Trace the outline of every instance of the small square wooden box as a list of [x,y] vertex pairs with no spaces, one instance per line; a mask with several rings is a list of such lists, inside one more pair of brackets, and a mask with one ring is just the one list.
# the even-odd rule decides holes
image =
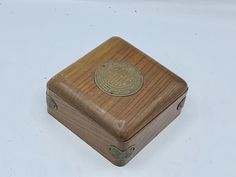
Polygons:
[[124,165],[129,161],[164,128],[179,115],[183,106],[188,87],[185,81],[148,56],[127,42],[118,37],[113,37],[108,40],[74,63],[53,77],[47,84],[47,96],[48,112],[54,117],[114,164],[120,166]]

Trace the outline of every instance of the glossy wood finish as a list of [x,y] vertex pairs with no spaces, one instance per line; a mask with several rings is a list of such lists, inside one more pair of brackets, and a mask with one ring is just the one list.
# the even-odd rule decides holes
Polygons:
[[[86,113],[90,117],[107,130],[121,140],[124,141],[129,139],[155,117],[177,99],[186,92],[187,86],[185,82],[177,76],[155,61],[128,43],[118,37],[114,37],[107,41],[79,60],[61,72],[49,81],[48,88],[74,107]],[[96,68],[109,61],[126,61],[133,65],[142,72],[144,79],[144,83],[142,88],[140,91],[133,95],[125,97],[115,97],[102,92],[96,85],[94,81],[94,73]]]
[[[180,78],[148,56],[122,39],[117,37],[113,37],[62,71],[51,79],[48,83],[47,93],[54,99],[58,107],[58,110],[48,109],[48,112],[94,148],[113,163],[120,166],[125,164],[149,142],[166,126],[179,114],[181,110],[177,110],[178,105],[185,96],[187,89],[187,84]],[[143,87],[136,94],[123,97],[115,97],[102,92],[96,85],[94,81],[94,73],[96,68],[109,61],[125,61],[133,65],[142,72],[144,80]],[[122,151],[124,151],[131,146],[135,145],[134,153],[128,158],[122,161],[114,159],[108,151],[108,145],[114,145]]]
[[[59,109],[56,110],[48,108],[48,112],[55,118],[92,147],[96,150],[107,159],[113,163],[114,165],[121,166],[125,165],[156,136],[172,121],[180,114],[181,110],[177,110],[178,106],[185,96],[186,94],[183,95],[178,99],[169,107],[149,123],[134,136],[127,141],[119,141],[112,135],[104,129],[93,120],[82,113],[67,103],[50,90],[47,90],[47,94],[51,96],[55,101]],[[109,152],[109,146],[112,145],[124,151],[131,146],[134,145],[135,149],[133,154],[129,158],[124,161],[116,160]]]

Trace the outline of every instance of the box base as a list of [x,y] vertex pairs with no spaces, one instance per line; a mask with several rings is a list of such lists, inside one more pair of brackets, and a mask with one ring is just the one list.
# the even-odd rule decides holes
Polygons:
[[150,122],[142,129],[131,138],[124,142],[118,140],[110,134],[99,125],[93,120],[86,115],[86,113],[80,112],[76,109],[71,106],[59,97],[54,93],[48,89],[47,92],[48,98],[53,99],[48,101],[48,113],[52,115],[56,119],[78,136],[82,139],[88,144],[116,166],[122,166],[126,164],[142,149],[169,124],[180,114],[181,110],[180,106],[181,102],[185,97],[186,93],[184,94],[160,114]]

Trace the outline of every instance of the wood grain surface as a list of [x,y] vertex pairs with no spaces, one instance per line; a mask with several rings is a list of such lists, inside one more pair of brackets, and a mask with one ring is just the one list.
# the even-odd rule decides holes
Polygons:
[[[130,160],[165,127],[175,118],[178,116],[181,110],[178,106],[185,96],[188,88],[186,82],[157,62],[124,40],[118,37],[113,37],[102,44],[80,59],[53,77],[47,84],[47,94],[54,100],[57,105],[57,109],[52,109],[48,108],[49,113],[67,127],[114,164],[120,166],[124,165]],[[124,61],[136,67],[143,74],[143,84],[141,89],[136,93],[132,95],[120,97],[115,97],[104,92],[96,86],[94,79],[94,73],[98,67],[110,61]],[[121,152],[125,152],[129,147],[134,146],[134,151],[129,157],[124,160],[116,160],[109,152],[109,145],[117,147]]]
[[[148,56],[125,41],[118,37],[113,37],[71,65],[51,79],[48,83],[48,88],[75,108],[86,113],[88,116],[120,140],[125,141],[129,139],[148,123],[182,95],[187,91],[187,85],[183,80]],[[94,73],[96,68],[109,61],[125,61],[133,65],[142,72],[144,79],[143,87],[136,94],[125,97],[116,97],[106,94],[97,87],[94,81]]]
[[[55,118],[74,133],[82,139],[93,148],[110,161],[115,165],[122,166],[126,164],[139,152],[168,125],[181,113],[181,109],[178,110],[177,108],[180,103],[185,97],[186,93],[179,98],[170,106],[149,123],[143,128],[135,135],[127,141],[119,141],[112,135],[102,127],[93,120],[67,103],[61,98],[51,91],[47,89],[47,94],[53,98],[57,105],[57,110],[52,109],[48,108],[48,112]],[[131,156],[125,160],[121,161],[114,158],[109,152],[109,146],[112,145],[118,148],[122,151],[124,151],[129,147],[134,145],[135,149]]]

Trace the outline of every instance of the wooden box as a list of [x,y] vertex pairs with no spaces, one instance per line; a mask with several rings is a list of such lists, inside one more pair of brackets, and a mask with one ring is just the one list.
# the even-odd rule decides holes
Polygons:
[[113,37],[108,40],[74,63],[53,77],[47,84],[47,96],[48,112],[54,117],[115,165],[120,166],[124,165],[129,161],[164,128],[179,115],[183,106],[188,87],[185,81],[148,56],[127,42],[118,37]]

